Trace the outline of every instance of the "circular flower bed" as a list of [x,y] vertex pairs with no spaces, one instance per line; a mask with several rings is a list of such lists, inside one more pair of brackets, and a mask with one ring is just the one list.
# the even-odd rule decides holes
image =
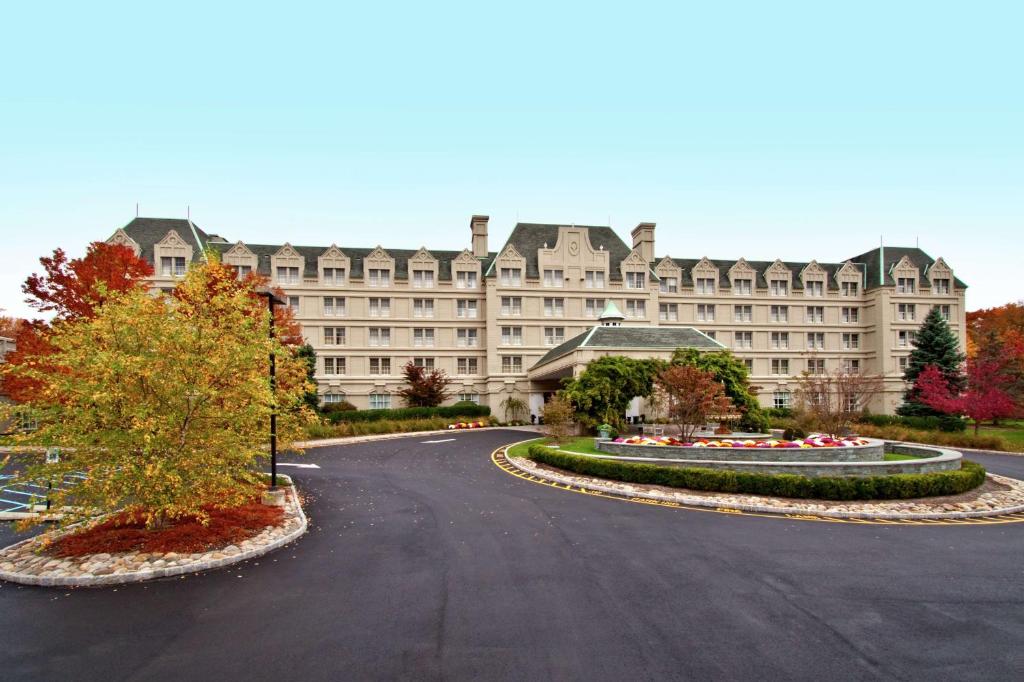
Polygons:
[[447,427],[450,430],[457,430],[466,429],[481,428],[486,426],[485,422],[477,421],[472,422],[460,422],[452,424]]
[[736,440],[728,439],[714,440],[700,439],[692,441],[686,441],[670,436],[656,438],[640,436],[634,436],[627,438],[620,437],[611,442],[632,445],[641,445],[664,446],[722,448],[820,448],[860,446],[870,444],[867,439],[855,437],[839,439],[819,434],[814,434],[803,439],[795,440],[768,439],[764,440]]

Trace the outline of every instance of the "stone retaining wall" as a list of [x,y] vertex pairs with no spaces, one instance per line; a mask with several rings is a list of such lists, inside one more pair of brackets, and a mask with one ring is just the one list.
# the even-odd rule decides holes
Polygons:
[[596,441],[596,449],[609,454],[667,459],[690,459],[706,461],[751,462],[875,462],[884,460],[884,441],[869,438],[869,444],[860,446],[817,448],[722,448],[644,445],[620,443],[600,439]]

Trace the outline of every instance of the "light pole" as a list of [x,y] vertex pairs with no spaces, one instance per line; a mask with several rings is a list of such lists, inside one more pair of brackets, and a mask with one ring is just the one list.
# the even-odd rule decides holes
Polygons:
[[[271,490],[275,490],[277,482],[277,435],[276,392],[276,356],[272,346],[269,356],[269,379],[271,392],[270,437],[271,471]],[[267,298],[269,314],[269,337],[272,341],[275,337],[274,305],[279,304],[286,305],[287,301],[279,296],[269,287],[257,287],[256,294]]]

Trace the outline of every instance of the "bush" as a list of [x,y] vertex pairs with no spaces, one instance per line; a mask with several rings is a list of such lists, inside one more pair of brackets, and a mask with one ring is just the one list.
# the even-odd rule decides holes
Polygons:
[[758,408],[752,408],[743,413],[737,424],[738,429],[751,433],[767,433],[771,426],[769,416],[765,411]]
[[488,406],[478,405],[474,403],[462,402],[451,406],[429,407],[412,407],[392,409],[382,409],[330,412],[326,414],[327,420],[334,425],[338,423],[371,422],[385,420],[396,421],[414,419],[426,419],[441,417],[449,419],[456,418],[473,418],[490,416],[490,410]]
[[807,433],[802,428],[796,427],[793,427],[784,429],[783,438],[789,440],[802,439],[807,437]]
[[1007,451],[1014,451],[1013,447],[1002,438],[997,436],[976,436],[971,433],[948,432],[935,430],[929,431],[917,430],[902,426],[888,426],[880,427],[862,423],[858,425],[858,434],[864,436],[889,440],[914,442],[949,447],[973,448],[986,450]]
[[322,414],[330,414],[353,411],[357,410],[356,406],[346,400],[338,403],[331,403],[323,404],[320,410]]
[[932,416],[872,415],[867,413],[858,421],[880,427],[893,426],[902,426],[915,429],[949,432],[965,432],[967,425],[967,421],[959,417],[950,415]]
[[528,451],[530,460],[580,474],[633,483],[660,485],[693,490],[763,495],[800,499],[863,500],[903,499],[961,494],[982,484],[985,479],[985,469],[976,463],[963,459],[960,470],[920,474],[902,474],[853,478],[839,477],[814,478],[787,474],[762,474],[698,468],[681,468],[595,458],[568,453],[534,445]]
[[784,419],[792,418],[795,414],[791,408],[773,408],[775,407],[763,410],[769,419],[783,418]]
[[[333,438],[394,433],[405,433],[446,429],[454,420],[450,418],[440,417],[433,417],[424,419],[384,420],[357,422],[343,422],[332,424],[318,424],[307,427],[306,432],[307,437],[311,439]],[[481,421],[487,426],[491,420],[487,417],[476,417],[473,421]]]

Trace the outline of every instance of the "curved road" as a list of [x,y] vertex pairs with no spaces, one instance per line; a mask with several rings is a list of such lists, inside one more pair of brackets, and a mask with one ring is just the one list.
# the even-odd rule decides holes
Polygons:
[[[0,584],[0,678],[8,681],[56,679],[139,680],[587,679],[1007,680],[1024,677],[1024,524],[921,526],[835,524],[668,509],[582,495],[520,480],[497,469],[488,456],[496,446],[526,437],[523,433],[490,430],[453,435],[450,443],[422,443],[437,436],[311,450],[299,461],[318,464],[321,469],[288,469],[307,496],[312,529],[299,543],[257,561],[199,576],[117,588],[65,591]],[[1024,477],[1024,457],[977,456],[994,471]],[[0,528],[0,544],[11,540],[10,528]]]

